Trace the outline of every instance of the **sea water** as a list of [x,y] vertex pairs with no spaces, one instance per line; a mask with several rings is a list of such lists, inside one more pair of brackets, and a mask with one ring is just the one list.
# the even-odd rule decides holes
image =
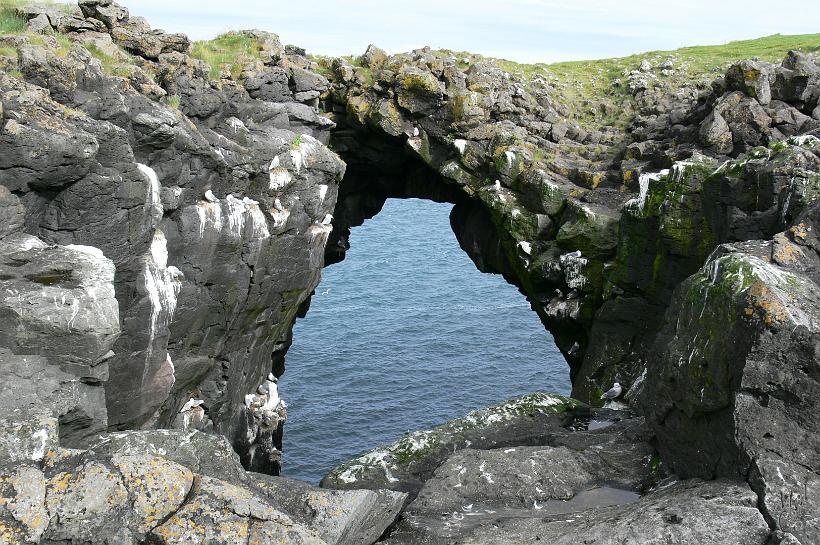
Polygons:
[[306,318],[296,321],[293,344],[286,358],[286,372],[280,382],[281,392],[288,405],[288,420],[285,427],[283,475],[315,482],[336,465],[380,445],[392,442],[407,432],[430,427],[518,395],[540,390],[568,394],[570,387],[567,365],[523,295],[499,275],[480,273],[458,244],[448,222],[452,205],[414,199],[389,199],[379,214],[351,232],[350,249],[344,261],[325,268]]

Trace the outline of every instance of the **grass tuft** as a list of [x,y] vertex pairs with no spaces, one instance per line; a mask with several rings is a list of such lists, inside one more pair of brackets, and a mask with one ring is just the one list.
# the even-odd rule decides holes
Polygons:
[[27,20],[18,13],[16,8],[24,3],[20,0],[0,0],[0,35],[9,34],[13,34],[23,32],[26,28]]
[[226,68],[233,79],[238,79],[245,64],[261,58],[262,44],[243,32],[228,32],[211,40],[194,42],[191,51],[191,56],[207,63],[210,67],[210,75],[212,79],[219,79]]
[[180,107],[181,100],[179,96],[175,94],[166,96],[164,100],[167,105],[174,109],[178,110]]

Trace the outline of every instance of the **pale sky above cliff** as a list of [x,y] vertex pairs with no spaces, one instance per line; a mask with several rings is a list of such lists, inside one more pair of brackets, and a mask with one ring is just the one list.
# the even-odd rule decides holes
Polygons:
[[145,16],[153,26],[169,31],[183,32],[195,39],[209,38],[230,29],[257,28],[278,33],[283,42],[298,45],[317,55],[361,54],[371,42],[392,53],[406,51],[423,46],[470,51],[523,62],[542,62],[622,56],[647,50],[670,49],[688,45],[716,44],[777,33],[796,34],[820,32],[820,11],[815,0],[795,0],[779,4],[761,0],[510,0],[502,1],[436,0],[395,1],[391,0],[310,0],[304,1],[222,0],[119,0],[135,14]]

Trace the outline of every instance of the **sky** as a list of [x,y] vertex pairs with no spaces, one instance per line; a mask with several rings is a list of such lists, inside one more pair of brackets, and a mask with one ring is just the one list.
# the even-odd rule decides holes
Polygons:
[[514,0],[496,1],[466,0],[310,0],[306,1],[290,0],[119,0],[132,14],[146,17],[152,26],[171,32],[183,32],[195,39],[208,39],[228,30],[256,28],[277,33],[284,44],[296,44],[314,54],[333,55],[362,54],[370,42],[393,54],[425,46],[467,51],[523,62],[550,62],[623,56],[644,51],[673,49],[684,46],[717,44],[774,34],[820,33],[820,11],[815,0],[794,0],[780,5],[769,0]]

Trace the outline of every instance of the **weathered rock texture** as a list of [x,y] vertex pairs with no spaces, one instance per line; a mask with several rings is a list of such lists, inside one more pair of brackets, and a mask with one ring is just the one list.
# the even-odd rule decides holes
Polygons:
[[[372,45],[359,60],[313,60],[268,32],[237,32],[203,45],[156,29],[110,0],[81,0],[78,6],[0,7],[25,20],[26,32],[0,35],[0,421],[0,534],[7,542],[228,543],[228,535],[260,543],[370,543],[379,537],[408,499],[413,501],[389,540],[398,543],[578,542],[621,542],[820,543],[820,425],[818,421],[820,154],[820,64],[810,55],[789,51],[781,65],[737,61],[707,89],[657,87],[655,69],[648,60],[616,82],[634,114],[625,129],[573,120],[575,110],[546,78],[513,75],[492,61],[461,59],[427,49],[390,56]],[[500,273],[523,290],[569,363],[575,400],[538,393],[407,438],[344,465],[325,478],[325,486],[379,491],[320,491],[243,472],[277,473],[286,411],[277,386],[295,317],[305,312],[323,264],[343,259],[350,228],[377,213],[387,197],[419,197],[455,203],[450,221],[461,245],[481,270]],[[658,476],[648,434],[613,426],[610,435],[566,430],[616,380],[644,415],[664,464],[685,479],[727,478],[732,481],[686,481],[657,489],[626,505],[623,492],[643,493]],[[537,504],[562,500],[610,505],[583,518],[541,520]],[[468,502],[489,504],[473,525],[436,520],[436,511],[470,511]],[[488,511],[525,507],[496,524]],[[221,48],[232,47],[237,58],[220,62]]]
[[[15,422],[0,420],[1,434],[16,441],[0,443],[0,543],[16,545],[26,543],[184,544],[201,543],[229,545],[239,543],[309,545],[373,543],[393,521],[406,495],[388,491],[326,491],[284,479],[246,473],[226,440],[197,431],[124,432],[102,436],[89,450],[70,450],[59,447],[55,418],[17,415]],[[307,506],[294,499],[312,497]]]
[[[230,80],[211,80],[208,65],[187,55],[188,39],[152,30],[124,8],[107,1],[83,1],[81,12],[50,7],[20,10],[29,18],[45,10],[49,26],[39,34],[3,37],[16,51],[19,78],[0,71],[0,98],[3,108],[0,136],[0,200],[2,204],[0,344],[15,356],[3,356],[3,365],[15,366],[8,387],[18,389],[36,372],[49,377],[55,391],[69,382],[81,385],[70,403],[63,394],[51,396],[66,427],[82,429],[63,435],[67,441],[107,429],[151,428],[180,425],[211,429],[228,437],[251,469],[277,472],[284,406],[256,409],[248,399],[272,371],[280,375],[293,321],[317,283],[343,162],[325,147],[333,123],[318,114],[314,100],[299,101],[288,89],[323,91],[329,83],[322,77],[305,71],[306,58],[285,53],[274,35],[253,34],[269,46],[267,59],[246,67],[246,82],[253,81],[252,74],[280,73],[286,92],[275,97]],[[198,400],[196,416],[178,417],[188,400]],[[19,369],[18,356],[34,361],[42,368]]]
[[[653,435],[642,420],[616,411],[598,411],[579,405],[535,404],[533,398],[523,398],[452,422],[428,432],[418,432],[389,447],[375,450],[331,472],[322,486],[388,487],[410,491],[412,500],[381,543],[395,545],[547,543],[634,544],[661,544],[706,541],[730,545],[767,543],[771,529],[757,505],[757,494],[744,482],[663,479],[666,471],[649,440]],[[518,410],[509,418],[510,407],[540,407],[530,412]],[[473,438],[493,438],[498,442],[462,440],[468,435]],[[525,423],[534,417],[538,423],[534,428]],[[493,428],[501,421],[504,431]],[[434,444],[448,445],[439,451]]]
[[[798,52],[789,53],[781,66],[747,62],[733,65],[725,76],[700,95],[684,87],[671,97],[643,87],[632,88],[639,110],[626,133],[606,126],[587,132],[564,115],[567,111],[546,79],[513,76],[490,62],[471,63],[466,69],[456,57],[424,49],[375,61],[367,54],[354,65],[338,58],[328,65],[333,85],[324,104],[337,123],[333,144],[349,165],[336,210],[329,260],[342,259],[349,227],[378,212],[387,196],[418,196],[456,203],[450,220],[460,243],[481,270],[499,272],[522,289],[569,362],[575,398],[591,403],[616,380],[630,388],[642,374],[646,357],[676,286],[699,269],[717,243],[770,237],[792,225],[795,216],[817,196],[817,157],[808,149],[751,150],[795,135],[819,132],[820,122],[810,117],[820,95],[820,64]],[[705,194],[700,186],[727,158],[748,152],[756,159],[734,167]],[[759,176],[767,182],[745,193]]]

